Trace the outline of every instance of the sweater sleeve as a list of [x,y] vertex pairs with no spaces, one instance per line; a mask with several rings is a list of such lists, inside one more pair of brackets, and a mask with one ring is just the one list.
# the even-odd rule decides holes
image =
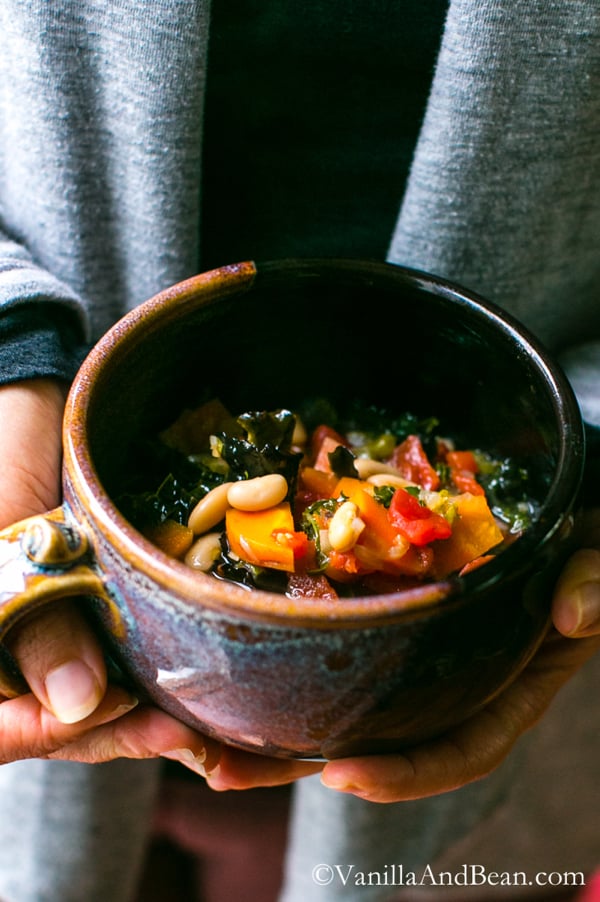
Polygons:
[[20,305],[7,309],[0,317],[0,386],[26,379],[48,377],[71,383],[88,347],[83,341],[81,333],[69,314],[54,304],[36,304],[31,306]]
[[50,303],[65,309],[76,320],[83,335],[87,337],[89,326],[81,299],[62,281],[37,264],[24,246],[0,232],[0,313],[22,304],[41,303]]
[[0,233],[0,385],[31,378],[50,377],[71,381],[85,353],[88,342],[88,327],[83,307],[76,295],[60,280],[36,264],[24,246]]

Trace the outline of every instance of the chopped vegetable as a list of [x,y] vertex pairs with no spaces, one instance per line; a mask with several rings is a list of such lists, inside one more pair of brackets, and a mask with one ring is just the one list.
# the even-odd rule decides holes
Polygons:
[[389,519],[394,526],[411,544],[419,546],[427,545],[436,540],[448,539],[453,532],[449,522],[441,515],[429,509],[426,505],[422,504],[410,493],[400,486],[393,495],[389,509]]
[[339,599],[339,595],[328,579],[323,574],[295,573],[289,573],[287,585],[287,595],[292,598],[302,597],[314,598],[312,599],[323,598],[333,600]]
[[446,455],[446,464],[448,465],[450,478],[456,487],[461,492],[467,492],[481,495],[485,494],[484,490],[476,478],[479,469],[476,458],[472,451],[449,451]]
[[328,473],[334,473],[331,460],[331,456],[336,452],[338,448],[343,448],[344,446],[337,436],[329,434],[325,434],[320,442],[315,456],[314,467],[317,470]]
[[193,410],[185,409],[173,424],[160,434],[161,441],[167,446],[187,455],[192,453],[199,448],[203,448],[207,445],[210,435],[223,431],[231,432],[235,426],[235,422],[230,413],[218,398],[214,398]]
[[438,474],[428,459],[419,436],[411,434],[400,444],[395,448],[390,462],[398,469],[401,476],[427,489],[436,489],[440,482]]
[[241,511],[231,507],[226,513],[226,534],[231,551],[240,558],[256,565],[294,572],[294,550],[299,540],[295,538],[295,530],[290,506],[287,501],[263,511]]
[[190,548],[194,539],[194,533],[190,528],[171,519],[166,519],[161,523],[148,527],[145,531],[146,537],[155,544],[163,551],[171,556],[179,559],[183,558]]
[[[439,421],[404,414],[396,418],[379,409],[354,404],[344,417],[326,402],[316,402],[300,412],[300,420],[290,410],[252,411],[234,418],[220,401],[210,401],[193,411],[186,411],[146,450],[161,476],[156,490],[127,491],[120,500],[125,513],[158,547],[188,564],[187,551],[210,526],[218,543],[214,562],[206,565],[219,577],[297,597],[325,598],[335,601],[358,595],[397,591],[454,574],[463,575],[485,565],[532,521],[536,506],[528,495],[528,473],[508,459],[499,460],[476,448],[456,448],[454,438],[435,435]],[[211,519],[197,513],[218,496],[219,510]],[[266,490],[276,481],[277,493]],[[330,421],[319,419],[325,412]]]
[[457,516],[453,524],[451,537],[443,541],[436,541],[434,547],[434,556],[433,575],[437,578],[441,578],[462,568],[502,542],[503,535],[497,524],[484,496],[465,493],[457,496],[454,500],[457,510]]

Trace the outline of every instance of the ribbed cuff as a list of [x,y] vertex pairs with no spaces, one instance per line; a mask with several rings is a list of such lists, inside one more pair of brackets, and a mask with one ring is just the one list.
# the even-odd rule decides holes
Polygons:
[[88,349],[84,342],[74,316],[55,304],[27,304],[9,308],[0,314],[0,385],[35,378],[54,378],[71,383]]

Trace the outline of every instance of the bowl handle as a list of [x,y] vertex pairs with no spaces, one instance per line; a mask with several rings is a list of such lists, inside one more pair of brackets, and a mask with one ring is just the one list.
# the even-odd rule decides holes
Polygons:
[[[110,617],[110,629],[118,635],[124,634],[124,625],[116,604],[107,591],[102,578],[95,566],[94,557],[87,536],[79,524],[66,516],[62,506],[45,514],[33,516],[18,522],[0,532],[0,644],[4,640],[8,632],[19,620],[52,601],[69,596],[96,596],[105,603]],[[14,697],[26,691],[26,686],[7,650],[0,646],[0,694],[6,698]]]

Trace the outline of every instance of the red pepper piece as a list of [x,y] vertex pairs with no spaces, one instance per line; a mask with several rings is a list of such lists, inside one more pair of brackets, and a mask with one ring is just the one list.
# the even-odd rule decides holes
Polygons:
[[420,504],[418,500],[403,488],[398,488],[393,495],[388,512],[389,519],[393,525],[411,544],[419,546],[426,545],[437,539],[448,538],[451,534],[451,527],[447,520],[441,515]]

